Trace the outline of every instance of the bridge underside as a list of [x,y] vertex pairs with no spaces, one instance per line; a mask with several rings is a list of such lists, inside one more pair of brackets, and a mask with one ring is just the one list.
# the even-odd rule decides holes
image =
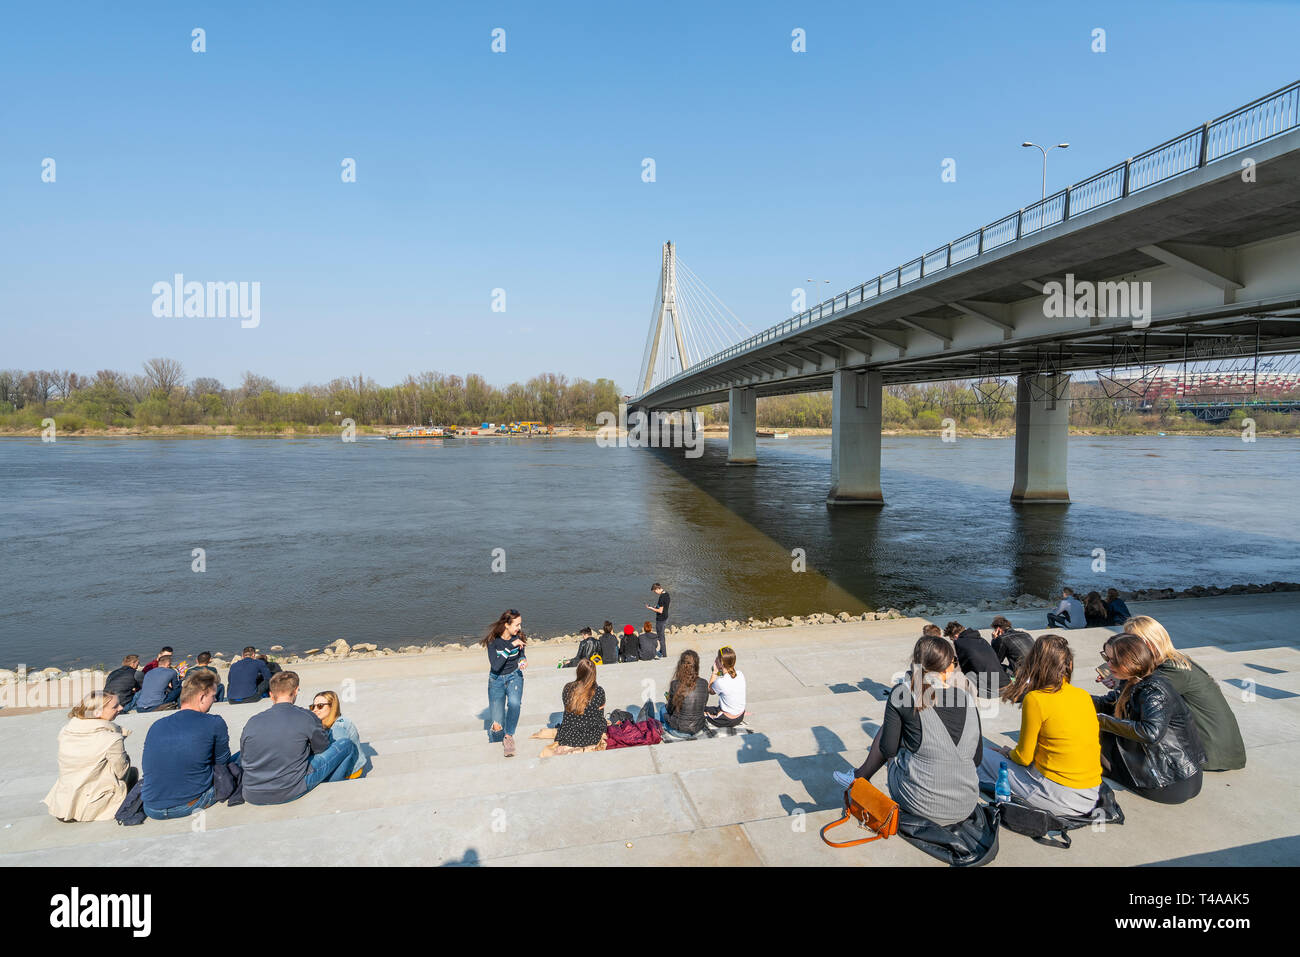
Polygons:
[[[749,398],[834,389],[838,377],[869,378],[872,387],[852,392],[878,404],[878,384],[1021,376],[1022,395],[1038,394],[1071,371],[1131,369],[1169,363],[1300,352],[1300,131],[1292,131],[1198,170],[1173,179],[866,300],[852,304],[848,294],[828,317],[777,334],[742,351],[705,361],[632,401],[646,410],[687,409],[741,395]],[[1063,479],[1044,459],[1064,450],[1063,441],[1032,442],[1027,435],[1050,421],[1064,434],[1065,420],[1054,408],[1032,413],[1018,427],[1016,500],[1068,502]],[[1083,289],[1087,283],[1131,292],[1106,304],[1064,302],[1066,289]],[[880,442],[854,424],[873,419],[846,413],[844,430],[837,427],[843,403],[836,402],[835,442]],[[845,448],[845,460],[878,464],[878,455]],[[854,487],[869,488],[879,477],[857,476]],[[1068,405],[1057,386],[1046,389]],[[1047,483],[1035,488],[1033,473]]]
[[[761,396],[830,389],[832,372],[846,368],[879,370],[886,384],[1039,372],[1095,369],[1134,364],[1134,354],[1152,363],[1255,353],[1278,354],[1300,350],[1300,130],[1250,149],[1255,181],[1244,182],[1237,156],[1162,184],[874,298],[706,368],[692,369],[638,398],[635,404],[651,409],[684,408],[724,401],[728,388],[752,388]],[[1079,283],[1150,282],[1150,324],[1132,316],[1049,316],[1043,285],[1069,276]]]

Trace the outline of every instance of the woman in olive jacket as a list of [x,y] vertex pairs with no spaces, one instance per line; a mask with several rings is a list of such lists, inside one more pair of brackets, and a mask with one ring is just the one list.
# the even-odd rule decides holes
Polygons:
[[1126,620],[1124,631],[1142,637],[1152,649],[1158,662],[1157,673],[1166,678],[1191,711],[1206,754],[1205,771],[1224,771],[1242,769],[1246,763],[1245,747],[1237,721],[1218,683],[1199,664],[1176,650],[1166,629],[1150,616],[1137,616]]
[[1103,651],[1115,678],[1125,682],[1105,697],[1093,697],[1102,733],[1102,761],[1106,775],[1145,798],[1164,804],[1180,804],[1195,797],[1201,789],[1205,754],[1190,710],[1166,678],[1157,673],[1157,659],[1151,648],[1140,636],[1124,633],[1108,641]]

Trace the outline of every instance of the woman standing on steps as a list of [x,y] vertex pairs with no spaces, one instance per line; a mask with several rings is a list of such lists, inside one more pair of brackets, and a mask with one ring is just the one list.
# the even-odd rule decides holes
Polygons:
[[520,716],[523,687],[523,670],[528,665],[525,652],[526,638],[522,631],[522,619],[520,611],[509,609],[501,614],[480,643],[487,651],[490,667],[488,682],[489,709],[491,720],[490,739],[495,742],[498,734],[504,733],[502,740],[505,757],[510,757],[515,755],[514,733]]

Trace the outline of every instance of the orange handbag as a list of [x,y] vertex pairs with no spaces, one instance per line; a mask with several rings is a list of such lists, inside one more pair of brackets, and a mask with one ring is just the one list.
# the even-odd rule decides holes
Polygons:
[[[855,778],[850,788],[846,789],[844,796],[845,812],[841,819],[823,827],[820,833],[823,840],[832,847],[848,847],[890,837],[898,832],[899,805],[864,778]],[[859,826],[876,832],[875,836],[841,843],[832,842],[825,836],[829,830],[847,822],[853,817],[859,822]]]

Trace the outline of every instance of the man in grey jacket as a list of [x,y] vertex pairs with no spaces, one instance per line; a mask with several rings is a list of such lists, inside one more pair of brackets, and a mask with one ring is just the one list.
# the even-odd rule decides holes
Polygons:
[[240,753],[233,758],[243,767],[243,796],[252,805],[281,804],[294,800],[324,781],[343,781],[353,766],[357,746],[346,737],[332,742],[330,733],[312,712],[295,705],[300,680],[295,672],[283,671],[270,678],[271,707],[251,717],[243,728]]
[[1085,627],[1085,612],[1082,604],[1075,595],[1071,588],[1066,587],[1062,589],[1062,599],[1055,612],[1047,614],[1047,626],[1053,628],[1077,629]]

